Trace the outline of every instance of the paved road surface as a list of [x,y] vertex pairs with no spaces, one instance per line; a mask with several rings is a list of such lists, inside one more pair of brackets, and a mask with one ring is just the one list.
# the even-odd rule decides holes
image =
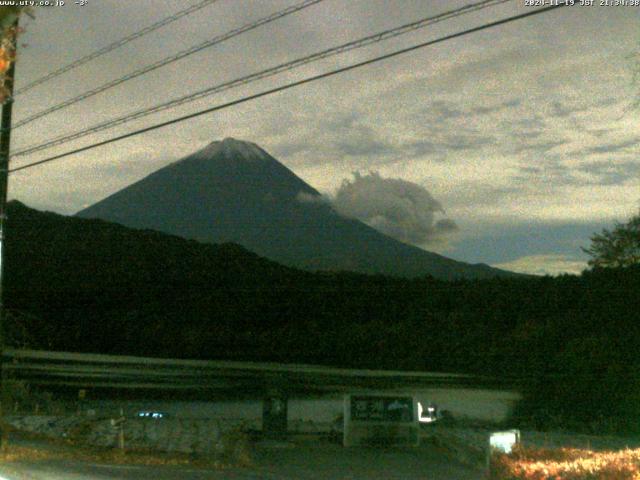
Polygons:
[[207,470],[170,466],[160,467],[107,465],[61,460],[32,461],[0,465],[0,480],[209,480],[375,480],[479,480],[483,473],[450,463],[427,449],[422,448],[411,451],[390,451],[370,449],[344,449],[338,446],[304,447],[263,449],[256,454],[255,466],[250,469]]
[[371,479],[406,480],[480,480],[484,474],[481,470],[472,470],[446,460],[443,456],[427,447],[402,450],[390,450],[367,448],[354,448],[346,449],[338,445],[310,446],[283,449],[267,449],[257,452],[256,463],[265,473],[275,474],[273,477],[255,477],[294,480],[367,480]]
[[247,471],[213,471],[175,467],[158,467],[107,465],[76,463],[65,461],[49,461],[28,464],[24,463],[0,466],[0,480],[172,480],[176,479],[183,480],[212,480],[225,479],[234,480],[267,479],[280,477],[257,476]]

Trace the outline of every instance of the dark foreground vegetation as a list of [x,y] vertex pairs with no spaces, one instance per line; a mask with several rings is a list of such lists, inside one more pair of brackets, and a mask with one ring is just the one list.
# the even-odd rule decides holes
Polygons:
[[497,455],[492,458],[489,480],[542,480],[553,479],[576,480],[632,480],[637,479],[640,473],[640,449],[629,449],[617,451],[594,451],[569,448],[551,449],[538,449],[517,447],[510,455]]
[[136,231],[102,221],[80,219],[39,212],[13,201],[9,209],[6,274],[7,334],[14,345],[45,349],[170,357],[318,363],[335,366],[479,373],[517,381],[527,395],[516,413],[518,420],[538,427],[557,426],[600,431],[640,432],[640,266],[588,271],[579,276],[520,278],[448,282],[425,278],[413,280],[345,273],[309,273],[287,268],[263,259],[236,245],[209,245],[148,231]]

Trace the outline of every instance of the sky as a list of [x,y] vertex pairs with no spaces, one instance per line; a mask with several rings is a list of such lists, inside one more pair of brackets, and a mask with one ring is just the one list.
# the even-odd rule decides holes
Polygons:
[[[560,9],[441,43],[317,82],[295,88],[41,166],[10,174],[10,196],[39,209],[70,215],[216,140],[232,137],[257,143],[335,204],[336,208],[400,239],[459,260],[537,274],[580,273],[588,258],[579,248],[588,246],[590,235],[634,215],[640,206],[640,108],[636,107],[640,94],[633,72],[640,70],[640,6],[577,6]],[[327,0],[133,80],[13,131],[12,151],[324,49],[467,4],[473,0]],[[146,65],[292,5],[296,0],[221,0],[15,98],[14,122]],[[82,7],[69,0],[63,6],[35,8],[35,19],[24,19],[16,72],[17,87],[197,2],[182,0],[90,0]],[[12,158],[12,167],[362,60],[532,9],[522,0],[516,0],[427,27],[415,32],[212,96],[33,155]],[[389,216],[399,217],[402,228],[389,224]],[[361,205],[346,203],[344,198],[359,198]]]

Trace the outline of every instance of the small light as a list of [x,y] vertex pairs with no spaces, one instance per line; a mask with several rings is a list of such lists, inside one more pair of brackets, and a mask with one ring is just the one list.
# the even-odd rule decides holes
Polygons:
[[431,415],[435,412],[435,408],[430,406],[427,410],[429,413],[429,415],[423,417],[424,409],[420,402],[417,402],[418,410],[418,419],[420,423],[431,423],[435,421],[436,420],[435,415]]

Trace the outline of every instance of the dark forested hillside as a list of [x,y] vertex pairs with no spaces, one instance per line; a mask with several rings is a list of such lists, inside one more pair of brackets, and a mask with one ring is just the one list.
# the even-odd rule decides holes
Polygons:
[[109,223],[38,212],[13,201],[9,209],[5,298],[10,314],[7,329],[14,342],[28,341],[33,348],[176,357],[310,362],[351,367],[479,372],[503,378],[517,377],[529,393],[519,414],[547,420],[562,415],[583,423],[612,417],[629,419],[628,429],[639,428],[633,416],[640,408],[638,373],[640,365],[640,267],[597,270],[578,276],[494,279],[448,282],[430,278],[406,279],[345,273],[310,273],[291,269],[263,259],[234,244],[210,245],[149,231],[137,231]]

